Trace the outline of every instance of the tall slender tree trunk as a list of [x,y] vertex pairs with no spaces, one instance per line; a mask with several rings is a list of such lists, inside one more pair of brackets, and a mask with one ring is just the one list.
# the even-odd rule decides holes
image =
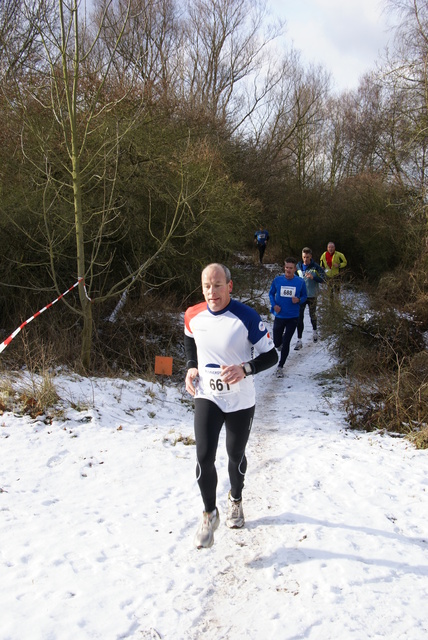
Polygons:
[[81,336],[82,340],[81,345],[81,361],[85,369],[88,369],[91,363],[92,338],[93,333],[92,310],[92,304],[86,293],[84,278],[85,278],[85,258],[84,235],[82,208],[82,192],[80,176],[80,165],[73,137],[73,151],[72,155],[73,173],[73,186],[75,217],[75,227],[77,258],[77,262],[78,278],[81,279],[79,285],[79,296],[83,319],[83,327]]

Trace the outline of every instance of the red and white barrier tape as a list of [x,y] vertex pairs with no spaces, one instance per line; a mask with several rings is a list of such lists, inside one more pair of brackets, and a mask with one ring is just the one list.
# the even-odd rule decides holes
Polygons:
[[[20,331],[34,319],[39,316],[45,311],[53,306],[57,302],[77,286],[84,278],[79,278],[77,282],[74,284],[67,290],[50,303],[44,307],[24,322],[5,340],[0,344],[0,353],[4,352],[3,351]],[[90,300],[86,290],[85,284],[84,286],[86,297]]]

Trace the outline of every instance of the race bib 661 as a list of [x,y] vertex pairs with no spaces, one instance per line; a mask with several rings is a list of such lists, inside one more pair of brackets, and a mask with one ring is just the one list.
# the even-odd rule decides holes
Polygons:
[[203,389],[205,394],[216,395],[214,396],[225,395],[235,393],[239,390],[239,383],[235,383],[232,385],[226,384],[221,378],[221,368],[205,367],[203,375]]

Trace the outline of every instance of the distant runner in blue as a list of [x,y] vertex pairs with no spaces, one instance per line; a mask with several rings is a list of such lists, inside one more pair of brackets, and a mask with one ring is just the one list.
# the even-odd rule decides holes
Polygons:
[[260,264],[264,263],[263,262],[263,258],[269,238],[269,234],[267,230],[260,227],[258,231],[255,232],[254,237],[254,241],[259,251],[259,256]]
[[277,377],[283,378],[283,368],[286,360],[289,354],[291,340],[295,332],[299,318],[300,310],[300,305],[306,301],[307,297],[306,285],[304,279],[299,277],[295,273],[297,260],[292,257],[285,258],[284,274],[276,277],[273,281],[269,292],[269,296],[271,305],[271,312],[275,315],[273,330],[273,338],[274,344],[277,349],[281,348],[280,357],[277,370]]

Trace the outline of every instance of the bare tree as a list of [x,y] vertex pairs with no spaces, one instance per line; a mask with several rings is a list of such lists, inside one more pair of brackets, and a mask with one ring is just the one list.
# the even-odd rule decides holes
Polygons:
[[17,73],[17,67],[23,68],[31,60],[35,63],[42,52],[37,36],[37,30],[35,25],[38,21],[37,17],[40,12],[41,4],[38,0],[3,0],[0,4],[0,77],[4,83],[12,73]]
[[260,102],[262,98],[278,80],[278,74],[274,73],[272,79],[266,68],[263,72],[263,82],[254,84],[255,90],[253,94],[248,93],[248,83],[263,70],[267,61],[269,44],[282,33],[282,24],[278,22],[265,28],[266,8],[265,4],[259,0],[196,0],[187,4],[187,10],[183,20],[184,33],[185,37],[181,54],[181,90],[180,101],[194,114],[200,113],[219,124],[235,127],[240,125]]
[[420,213],[425,217],[426,231],[426,245],[428,249],[428,212],[426,207],[428,144],[428,4],[422,0],[388,0],[387,8],[400,19],[396,29],[393,49],[388,54],[381,70],[381,79],[389,108],[387,112],[389,125],[387,138],[389,155],[389,166],[396,179],[413,191],[419,193]]
[[288,167],[301,187],[311,185],[322,179],[322,161],[321,134],[324,118],[324,104],[328,93],[329,77],[322,68],[310,68],[306,71],[301,64],[299,54],[293,51],[283,62],[280,72],[280,79],[271,94],[268,108],[264,110],[266,118],[263,124],[263,133],[260,137],[260,142],[267,150],[267,154],[272,164],[283,168]]
[[[151,209],[147,214],[147,234],[153,241],[152,251],[104,290],[103,281],[107,282],[114,254],[114,246],[110,255],[103,251],[104,245],[119,238],[123,221],[124,196],[118,193],[117,185],[124,142],[141,118],[144,101],[135,67],[120,75],[117,68],[118,49],[131,18],[132,0],[122,3],[117,13],[112,12],[113,1],[107,0],[100,5],[97,22],[87,22],[84,3],[79,0],[55,0],[56,13],[49,12],[47,4],[40,3],[37,17],[29,6],[23,5],[25,18],[34,30],[44,53],[34,66],[27,65],[24,82],[16,77],[15,102],[20,104],[22,116],[22,153],[33,169],[33,179],[37,190],[43,194],[43,223],[39,238],[30,237],[30,232],[21,228],[40,254],[47,254],[49,270],[57,291],[61,292],[59,267],[69,251],[69,238],[74,236],[76,269],[79,282],[79,308],[70,307],[79,314],[83,322],[81,350],[81,361],[86,368],[90,366],[93,330],[93,304],[121,294],[141,277],[166,249],[174,236],[183,232],[181,226],[184,216],[193,216],[192,203],[202,189],[206,178],[202,177],[197,185],[190,186],[185,168],[176,165],[175,181],[168,194],[169,200],[168,212],[160,229],[153,227]],[[195,221],[188,233],[192,233],[199,224]]]
[[325,113],[326,125],[324,132],[324,146],[328,160],[329,182],[331,190],[342,180],[349,178],[361,173],[375,173],[388,174],[388,168],[382,153],[382,149],[385,132],[385,106],[384,102],[385,96],[379,83],[372,74],[367,74],[361,81],[358,89],[332,97],[328,100]]
[[[151,104],[155,101],[167,104],[173,101],[177,74],[176,69],[181,36],[178,24],[177,9],[173,0],[117,0],[108,3],[104,0],[94,0],[94,15],[97,22],[102,25],[101,39],[106,51],[112,58],[114,67],[119,76],[129,74],[137,78],[145,100]],[[126,12],[130,13],[119,39],[120,29]]]

